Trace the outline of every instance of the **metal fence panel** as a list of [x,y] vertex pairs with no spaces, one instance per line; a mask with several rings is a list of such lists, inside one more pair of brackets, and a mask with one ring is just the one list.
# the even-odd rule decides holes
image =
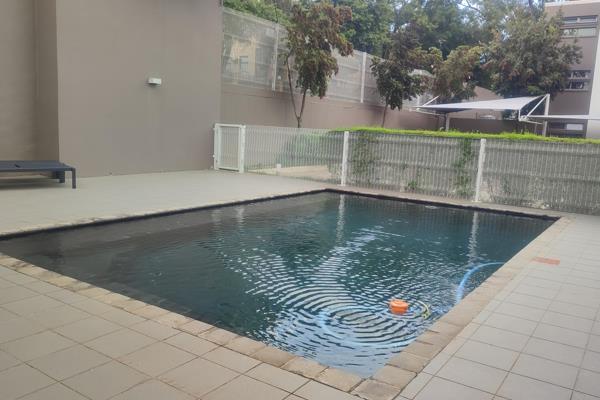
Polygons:
[[[461,139],[357,132],[347,134],[323,129],[304,129],[257,126],[246,126],[245,167],[250,172],[296,177],[353,186],[465,199],[477,199],[484,202],[600,215],[600,145],[522,141]],[[235,137],[223,143],[224,151],[231,153],[223,159],[234,162]],[[480,153],[484,145],[486,151]]]
[[246,126],[245,167],[248,172],[296,177],[335,183],[339,183],[341,170],[343,139],[343,133],[332,133],[324,129],[292,128],[257,126]]
[[483,170],[482,201],[519,206],[596,214],[600,214],[600,178],[598,174],[600,170],[600,146],[579,144],[493,140],[488,140],[486,148],[486,158]]
[[474,193],[479,142],[470,140],[369,133],[353,133],[350,138],[349,172],[348,185],[400,191],[405,191],[433,195],[463,198],[471,198]]

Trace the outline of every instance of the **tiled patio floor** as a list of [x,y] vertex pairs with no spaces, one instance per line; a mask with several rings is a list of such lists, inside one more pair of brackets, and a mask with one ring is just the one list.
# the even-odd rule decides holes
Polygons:
[[[160,309],[94,288],[64,289],[73,282],[63,278],[43,279],[44,273],[30,267],[21,269],[22,273],[0,265],[0,399],[54,400],[87,399],[224,399],[351,400],[357,397],[292,372],[291,364],[304,362],[205,324],[184,319]],[[380,377],[391,385],[352,391],[370,399],[541,399],[600,400],[600,217],[571,216],[549,240],[533,242],[516,276],[402,391],[393,389],[395,380],[402,381],[402,377],[382,372]],[[208,172],[184,172],[180,173],[82,179],[80,189],[30,186],[0,189],[0,232],[12,232],[44,225],[67,224],[84,220],[191,207],[313,190],[324,187],[318,184],[276,177]],[[305,375],[327,382],[319,365],[302,365]],[[347,376],[332,376],[339,388]]]

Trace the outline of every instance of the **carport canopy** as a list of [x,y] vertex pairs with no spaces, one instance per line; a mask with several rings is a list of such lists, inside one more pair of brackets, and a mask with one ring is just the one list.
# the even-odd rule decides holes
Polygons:
[[470,110],[482,110],[505,111],[520,111],[526,106],[535,101],[540,101],[544,96],[532,96],[527,97],[520,97],[501,99],[468,102],[439,104],[427,104],[416,108],[440,112],[441,113],[449,113]]

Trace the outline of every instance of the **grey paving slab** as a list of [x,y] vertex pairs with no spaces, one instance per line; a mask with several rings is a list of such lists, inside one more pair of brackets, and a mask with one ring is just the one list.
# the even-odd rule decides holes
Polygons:
[[109,362],[109,358],[95,351],[81,345],[77,345],[31,360],[29,364],[47,375],[57,380],[61,381],[90,369]]
[[125,391],[134,386],[148,379],[147,376],[133,369],[115,361],[113,361],[98,367],[87,371],[63,381],[65,385],[91,399],[96,400],[105,400]]
[[52,384],[56,382],[52,379],[24,363],[19,365],[0,372],[0,399],[7,400],[11,400],[36,391]]
[[240,375],[235,372],[210,361],[199,358],[161,375],[160,379],[166,383],[196,397],[201,397],[216,389]]

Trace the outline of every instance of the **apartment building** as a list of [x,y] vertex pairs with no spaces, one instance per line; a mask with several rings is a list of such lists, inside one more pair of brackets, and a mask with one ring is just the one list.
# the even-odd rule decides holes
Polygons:
[[[555,15],[560,12],[562,13],[562,33],[565,41],[576,42],[582,49],[583,57],[580,64],[573,65],[570,74],[567,89],[563,92],[557,95],[550,105],[550,115],[585,115],[596,116],[600,115],[600,62],[597,62],[600,54],[598,35],[598,21],[600,14],[600,0],[574,0],[570,1],[548,1],[545,6],[548,15]],[[595,138],[600,138],[600,121],[564,119],[564,121],[556,120],[549,123],[549,133],[553,135]]]

